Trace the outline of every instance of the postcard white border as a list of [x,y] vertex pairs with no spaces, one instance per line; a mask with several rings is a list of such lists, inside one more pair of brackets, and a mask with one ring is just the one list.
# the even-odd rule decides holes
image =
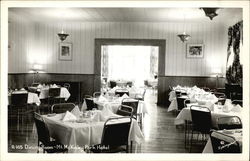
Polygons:
[[17,154],[7,153],[7,107],[7,96],[6,98],[7,90],[7,86],[8,78],[7,80],[8,68],[8,7],[52,7],[50,6],[59,7],[129,7],[200,7],[201,5],[205,7],[213,7],[217,6],[222,7],[230,7],[234,8],[239,7],[243,8],[243,21],[244,23],[243,30],[245,37],[244,37],[243,56],[244,54],[243,69],[244,74],[243,79],[243,92],[244,106],[249,107],[249,46],[244,44],[249,44],[249,1],[221,1],[180,1],[176,2],[170,1],[103,1],[34,1],[1,1],[1,87],[1,126],[1,160],[56,160],[103,160],[249,160],[249,108],[245,108],[244,107],[243,128],[243,137],[244,143],[243,150],[243,154],[230,155],[198,154],[168,154],[170,153],[162,154],[128,154],[126,155],[118,154],[107,155],[103,154],[99,155],[73,154],[56,154],[52,155],[42,154]]

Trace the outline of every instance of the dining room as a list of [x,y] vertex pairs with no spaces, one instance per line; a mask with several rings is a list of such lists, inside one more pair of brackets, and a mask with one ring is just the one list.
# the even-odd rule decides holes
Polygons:
[[138,7],[131,5],[125,7],[117,1],[117,6],[85,6],[80,2],[79,6],[73,3],[68,7],[48,6],[38,2],[33,5],[5,4],[3,12],[8,14],[2,19],[8,22],[1,30],[6,29],[7,47],[1,61],[6,60],[5,66],[1,64],[1,78],[6,78],[6,82],[1,84],[1,103],[4,115],[1,119],[6,119],[6,154],[38,154],[59,153],[64,155],[77,153],[85,155],[114,153],[145,154],[161,154],[165,155],[172,154],[197,154],[197,159],[206,153],[212,158],[218,156],[214,153],[228,154],[224,157],[232,160],[231,156],[238,156],[240,160],[244,160],[249,153],[248,137],[249,125],[249,104],[248,69],[249,61],[248,50],[249,33],[245,27],[250,25],[246,18],[249,11],[249,2],[241,1],[241,3],[233,3],[234,7],[222,2],[213,6],[205,5],[199,2],[196,7],[174,5],[168,6],[171,2],[160,4],[156,3],[156,8],[147,3]]

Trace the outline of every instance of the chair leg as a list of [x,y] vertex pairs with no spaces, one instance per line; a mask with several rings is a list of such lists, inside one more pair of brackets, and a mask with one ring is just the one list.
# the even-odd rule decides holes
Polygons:
[[133,141],[131,141],[130,150],[131,154],[132,153],[133,143]]
[[192,129],[191,135],[190,146],[189,151],[191,154],[192,143],[193,135],[193,131]]
[[185,125],[184,129],[185,127],[184,132],[184,143],[186,149],[187,144],[187,140],[186,142],[187,138],[186,136],[187,134],[187,121],[185,119]]

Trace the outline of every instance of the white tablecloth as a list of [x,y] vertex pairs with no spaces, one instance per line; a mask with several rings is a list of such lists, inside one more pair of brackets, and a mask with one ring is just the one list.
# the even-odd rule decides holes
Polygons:
[[[104,110],[108,110],[114,112],[112,113],[116,113],[118,109],[121,104],[122,99],[118,99],[109,101],[107,100],[103,101],[99,101],[98,98],[96,99],[94,99],[94,101],[98,106],[99,109]],[[148,114],[148,110],[146,105],[145,102],[140,100],[138,104],[138,107],[137,112],[143,114]],[[87,108],[85,100],[82,106],[82,110],[86,110]]]
[[[202,89],[197,88],[197,90],[192,90],[188,88],[189,89],[184,90],[182,89],[183,92],[189,92],[187,96],[186,95],[187,99],[189,99],[194,102],[199,101],[205,103],[212,103],[212,104],[217,102],[218,101],[218,97],[217,99],[216,96],[204,91],[202,91]],[[168,108],[168,112],[173,111],[178,109],[177,101],[175,92],[174,90],[169,93],[169,101],[171,102]]]
[[118,89],[123,89],[128,91],[129,93],[129,97],[131,98],[135,98],[136,95],[139,95],[143,93],[144,89],[132,87],[128,87],[124,88],[118,87],[117,86],[113,88],[108,91],[107,93],[112,96],[115,96],[115,91]]
[[[101,140],[104,124],[106,119],[110,117],[115,116],[117,117],[119,115],[112,115],[108,116],[97,109],[96,111],[92,112],[95,114],[92,116],[96,118],[91,120],[93,121],[84,123],[70,122],[64,122],[61,120],[63,116],[63,114],[56,114],[58,115],[51,117],[46,116],[48,115],[43,115],[44,120],[47,125],[50,132],[51,137],[52,137],[57,140],[63,144],[68,146],[69,148],[69,152],[81,152],[84,147],[102,143],[101,142]],[[144,137],[141,131],[137,122],[133,119],[132,122],[129,135],[129,141],[131,141],[135,142],[139,144],[144,140]]]
[[[66,98],[65,99],[66,102],[70,96],[70,94],[67,88],[63,87],[61,87],[60,93],[60,97],[62,98]],[[44,99],[48,97],[49,92],[49,88],[42,88],[40,89],[40,93],[39,97],[40,99]]]
[[[241,111],[236,112],[232,111],[226,112],[223,111],[223,108],[221,108],[217,105],[214,105],[214,109],[211,112],[212,125],[216,128],[217,120],[219,117],[232,116],[237,116],[241,118],[242,116]],[[187,108],[183,108],[178,115],[175,120],[175,125],[184,124],[185,120],[192,121],[191,115],[190,104]]]
[[38,96],[38,94],[29,92],[28,95],[28,102],[27,100],[28,104],[30,104],[34,103],[39,106],[41,104],[40,100]]
[[[226,130],[225,132],[221,130],[217,132],[219,132],[224,133],[227,135],[234,137],[235,139],[239,144],[242,149],[242,129],[235,129],[233,130]],[[212,143],[211,142],[211,138],[209,138],[203,150],[203,153],[213,153]],[[223,139],[223,136],[221,136],[220,139]],[[226,132],[233,132],[231,133],[225,133]]]

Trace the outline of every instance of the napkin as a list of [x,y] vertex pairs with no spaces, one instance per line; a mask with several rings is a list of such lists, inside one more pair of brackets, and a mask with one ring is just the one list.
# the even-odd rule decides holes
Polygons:
[[233,112],[241,112],[242,111],[242,107],[240,105],[236,105],[232,107],[231,110]]
[[36,87],[39,88],[43,88],[43,85],[40,84]]
[[66,113],[63,119],[61,120],[65,122],[66,121],[76,121],[77,119],[75,115],[68,111],[66,111]]
[[98,99],[99,102],[106,102],[107,100],[104,96],[100,95],[100,97]]
[[72,114],[76,116],[76,118],[79,118],[80,114],[80,110],[78,106],[75,106],[71,111]]
[[129,97],[126,93],[124,94],[123,94],[122,98],[121,96],[122,99],[126,98],[130,98]]
[[214,109],[214,105],[211,101],[207,101],[205,104],[205,106],[211,110],[212,112]]
[[59,87],[55,84],[54,84],[50,87],[55,88]]

